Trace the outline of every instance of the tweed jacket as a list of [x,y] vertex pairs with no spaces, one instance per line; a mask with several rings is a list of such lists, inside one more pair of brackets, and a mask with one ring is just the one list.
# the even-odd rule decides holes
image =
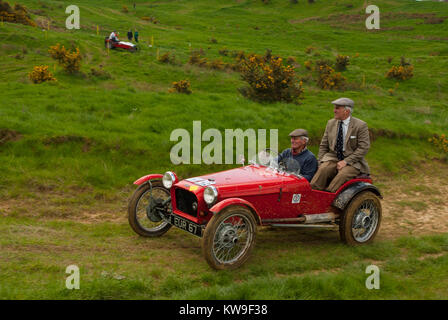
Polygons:
[[[352,116],[350,120],[344,142],[345,151],[343,152],[345,161],[349,165],[359,169],[361,174],[369,174],[370,172],[367,162],[364,158],[370,147],[370,141],[368,127],[365,122]],[[330,161],[338,161],[336,149],[335,151],[338,132],[338,124],[339,120],[334,119],[330,119],[327,123],[324,135],[320,144],[318,157],[319,163]]]

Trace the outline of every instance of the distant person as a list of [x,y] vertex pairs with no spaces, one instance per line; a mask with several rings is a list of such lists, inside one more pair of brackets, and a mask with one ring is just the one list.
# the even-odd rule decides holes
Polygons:
[[318,163],[316,157],[312,152],[307,149],[307,145],[309,140],[307,130],[303,129],[296,129],[289,134],[291,143],[291,148],[286,149],[278,156],[277,161],[280,162],[284,162],[287,166],[288,162],[288,158],[292,158],[298,162],[300,166],[300,174],[306,179],[310,182],[316,172],[318,167]]
[[127,34],[128,40],[131,41],[132,41],[133,37],[133,35],[132,30],[129,30]]
[[370,173],[368,164],[364,158],[370,147],[370,142],[368,126],[365,122],[352,116],[354,105],[354,101],[347,98],[341,98],[331,102],[334,106],[334,119],[330,119],[327,124],[320,146],[318,158],[319,162],[319,167],[317,172],[311,182],[311,187],[316,190],[325,190],[334,193],[346,182],[354,178],[359,175],[365,175]]
[[114,42],[119,42],[118,35],[118,34],[115,30],[110,34],[109,39]]
[[134,38],[136,42],[140,42],[138,40],[139,34],[137,30],[136,30],[134,34]]

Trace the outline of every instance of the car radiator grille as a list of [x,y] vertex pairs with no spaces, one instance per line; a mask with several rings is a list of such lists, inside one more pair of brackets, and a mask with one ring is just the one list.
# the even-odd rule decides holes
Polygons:
[[[197,213],[198,201],[195,195],[192,193],[186,190],[180,188],[176,188],[175,193],[176,201],[176,205],[177,209],[192,216],[197,217]],[[194,203],[196,203],[196,209],[192,208]]]

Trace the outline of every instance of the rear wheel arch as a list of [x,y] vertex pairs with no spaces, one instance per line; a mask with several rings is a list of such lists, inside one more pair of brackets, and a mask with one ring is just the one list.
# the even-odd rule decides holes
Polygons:
[[383,199],[382,195],[378,188],[370,183],[366,182],[357,182],[348,186],[343,190],[339,193],[333,201],[332,205],[338,209],[344,211],[356,196],[361,193],[367,191],[371,192],[377,196],[381,199]]

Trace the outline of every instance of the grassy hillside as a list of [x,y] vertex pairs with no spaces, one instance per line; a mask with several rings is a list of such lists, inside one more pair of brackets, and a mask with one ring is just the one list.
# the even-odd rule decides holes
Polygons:
[[[54,298],[64,294],[54,281],[61,267],[72,261],[83,261],[92,290],[69,297],[98,298],[144,297],[149,298],[266,298],[270,283],[274,283],[275,298],[357,298],[357,288],[345,288],[341,278],[350,275],[355,281],[365,277],[357,262],[345,264],[363,257],[373,260],[383,260],[392,274],[389,287],[373,298],[396,298],[405,292],[405,298],[447,297],[446,286],[440,287],[428,276],[446,269],[446,236],[436,236],[423,239],[407,238],[388,244],[380,243],[370,249],[337,247],[344,259],[329,258],[327,265],[318,266],[322,257],[332,252],[335,244],[317,244],[317,251],[309,250],[310,259],[302,262],[298,252],[288,268],[288,248],[279,263],[268,262],[266,275],[256,266],[269,259],[280,243],[269,244],[270,236],[265,235],[257,260],[239,276],[223,273],[218,275],[208,270],[195,240],[177,230],[168,239],[149,242],[135,238],[124,220],[86,227],[71,220],[70,209],[86,210],[95,205],[114,212],[114,218],[125,216],[126,200],[132,189],[132,181],[145,174],[174,170],[181,178],[233,167],[228,165],[171,165],[169,153],[175,142],[170,142],[170,133],[177,128],[184,128],[191,132],[193,121],[201,120],[203,129],[279,129],[279,150],[289,147],[288,133],[296,128],[307,128],[311,137],[311,150],[316,154],[327,121],[333,114],[331,101],[343,95],[356,101],[354,116],[367,122],[374,138],[367,159],[380,186],[387,177],[397,177],[422,168],[419,164],[439,159],[445,168],[447,155],[427,141],[430,137],[448,133],[448,3],[405,0],[375,0],[381,12],[381,30],[366,31],[364,1],[344,0],[291,3],[287,0],[272,0],[267,4],[255,0],[135,1],[44,1],[18,0],[30,10],[37,27],[5,22],[0,24],[0,210],[5,223],[0,227],[9,235],[1,239],[3,274],[8,274],[7,283],[0,292],[2,298]],[[289,103],[257,103],[243,97],[237,90],[245,85],[238,72],[212,70],[187,64],[190,52],[202,48],[208,61],[220,58],[225,62],[234,62],[232,57],[219,55],[222,49],[263,55],[269,48],[276,56],[296,58],[298,78],[304,78],[305,98],[300,105]],[[339,53],[352,57],[347,71],[342,72],[349,84],[346,91],[320,90],[309,76],[303,62],[324,59],[334,60]],[[151,285],[129,276],[125,283],[109,284],[104,277],[94,282],[103,262],[107,260],[110,270],[122,271],[130,266],[116,262],[129,250],[134,254],[129,260],[143,262],[135,271],[156,281]],[[79,47],[83,57],[81,73],[68,75],[50,56],[47,48],[58,43],[73,48]],[[133,53],[104,49],[104,37],[116,28],[123,40],[129,28],[137,28],[140,34],[140,51]],[[170,250],[154,251],[152,246],[174,246],[185,237],[192,246],[190,257],[176,256],[178,263],[165,275]],[[399,82],[385,78],[385,74],[403,55],[414,67],[414,78]],[[27,77],[36,65],[48,65],[58,82],[34,84]],[[81,12],[81,30],[66,30],[65,7],[77,4]],[[61,252],[62,261],[51,263],[59,248],[72,247],[68,240],[73,233],[81,236],[73,259]],[[188,95],[169,93],[171,82],[190,79],[193,94]],[[330,292],[323,292],[321,280],[316,280],[314,270],[336,268],[324,276],[332,285]],[[182,271],[191,272],[195,267],[205,272],[203,278],[177,280]],[[157,56],[168,52],[175,54],[177,63],[173,65],[157,62]],[[290,291],[282,292],[282,288],[309,286],[317,290],[308,294]],[[61,206],[55,222],[47,209],[50,202]],[[37,297],[32,283],[46,284],[50,288]],[[8,207],[12,202],[28,205],[27,219],[21,210]],[[84,250],[97,250],[108,254],[88,258],[83,257]],[[110,77],[91,76],[91,68],[104,70]],[[309,279],[287,275],[310,270]],[[423,249],[414,249],[408,244],[421,241]],[[405,286],[402,281],[410,274],[417,274]],[[112,248],[104,243],[123,243],[123,247]],[[424,254],[436,254],[427,260],[416,259]],[[155,17],[159,23],[148,22],[141,17]],[[149,268],[150,258],[163,259]],[[189,280],[201,281],[187,290]],[[28,273],[25,284],[19,285],[21,277]],[[253,292],[253,287],[260,288],[260,296]],[[51,252],[41,257],[42,250]],[[19,273],[13,272],[23,263]],[[308,47],[316,48],[307,54]]]
[[[120,189],[135,177],[148,172],[162,172],[171,167],[169,152],[174,143],[169,141],[170,132],[177,127],[192,130],[192,120],[202,120],[202,129],[279,128],[279,148],[288,147],[287,133],[297,127],[306,127],[310,132],[315,153],[326,123],[333,113],[330,101],[340,96],[349,96],[356,101],[355,116],[367,121],[371,129],[378,133],[367,159],[375,169],[394,172],[413,165],[419,160],[442,156],[426,140],[434,134],[442,134],[448,125],[447,96],[447,24],[426,24],[424,18],[409,18],[414,14],[436,13],[442,18],[448,11],[446,4],[430,2],[419,3],[404,1],[378,1],[382,15],[381,26],[385,31],[366,32],[363,19],[350,18],[363,13],[361,4],[349,1],[291,4],[287,1],[274,1],[266,5],[258,1],[195,1],[137,2],[135,12],[130,1],[110,1],[102,2],[78,1],[81,13],[81,29],[69,31],[64,28],[68,1],[22,1],[33,13],[33,19],[45,27],[47,19],[52,22],[47,37],[42,29],[17,24],[5,23],[0,30],[1,48],[1,62],[0,88],[2,95],[0,127],[17,131],[22,139],[1,146],[2,185],[8,186],[5,190],[30,183],[66,187],[70,185],[103,189]],[[209,60],[220,57],[218,51],[223,48],[265,54],[266,48],[283,57],[294,56],[300,66],[297,71],[299,75],[306,75],[303,61],[324,58],[333,60],[338,52],[352,57],[348,71],[342,72],[354,89],[343,92],[319,90],[313,82],[305,83],[305,99],[301,105],[281,103],[259,104],[246,99],[236,90],[244,85],[238,72],[213,71],[187,65],[190,43],[192,49],[202,48]],[[34,65],[49,65],[53,71],[56,63],[49,56],[48,47],[57,43],[79,47],[83,55],[82,75],[67,75],[58,65],[54,74],[58,83],[34,85],[26,78]],[[139,30],[141,51],[136,54],[114,51],[108,55],[103,44],[104,36],[116,28],[124,39],[126,30],[135,26]],[[398,64],[401,56],[405,56],[415,67],[415,76],[410,80],[400,83],[393,96],[387,92],[397,83],[384,77],[391,64],[386,60],[392,57],[392,64]],[[194,93],[188,96],[168,93],[171,82],[189,78]],[[187,165],[176,168],[182,176],[215,170],[208,166]],[[156,49],[162,54],[169,51],[175,54],[179,64],[175,66],[162,64],[156,61]],[[90,69],[100,65],[113,77],[107,81],[88,76]],[[156,17],[159,23],[155,24],[142,20],[145,16]],[[315,46],[316,52],[305,54],[305,48]],[[129,13],[122,13],[122,5],[128,5]],[[152,36],[155,48],[148,48]],[[69,136],[73,139],[52,139]],[[96,35],[97,24],[101,31]]]

